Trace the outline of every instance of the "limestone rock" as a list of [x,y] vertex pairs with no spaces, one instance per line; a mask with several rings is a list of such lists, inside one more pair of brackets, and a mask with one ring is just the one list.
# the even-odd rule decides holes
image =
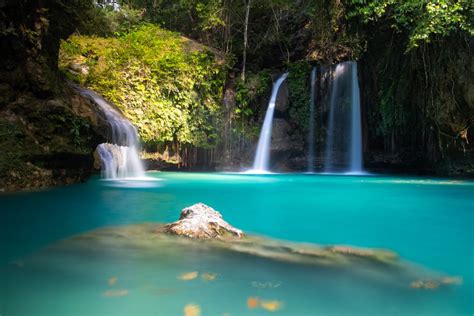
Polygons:
[[196,239],[226,239],[230,237],[242,238],[244,235],[242,231],[233,227],[225,221],[223,219],[221,214],[205,204],[199,203],[182,210],[179,220],[173,223],[164,226],[164,232],[171,234],[184,236]]
[[90,70],[87,64],[78,62],[77,61],[73,61],[67,66],[69,66],[69,70],[74,73],[82,74],[82,75],[86,76],[88,75]]
[[272,137],[271,150],[278,150],[280,151],[285,150],[289,150],[294,147],[289,136],[291,129],[291,127],[287,121],[279,118],[275,118],[273,122]]

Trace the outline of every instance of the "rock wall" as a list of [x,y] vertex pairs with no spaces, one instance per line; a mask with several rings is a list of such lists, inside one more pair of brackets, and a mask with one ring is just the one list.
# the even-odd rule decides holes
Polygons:
[[34,1],[20,0],[18,1],[0,1],[0,187],[0,191],[9,191],[40,188],[77,182],[86,179],[91,173],[93,165],[92,154],[96,144],[102,141],[105,122],[97,113],[90,102],[82,98],[58,75],[57,64],[60,39],[69,36],[75,29],[78,15],[92,3],[88,1],[72,1],[67,3],[57,0]]

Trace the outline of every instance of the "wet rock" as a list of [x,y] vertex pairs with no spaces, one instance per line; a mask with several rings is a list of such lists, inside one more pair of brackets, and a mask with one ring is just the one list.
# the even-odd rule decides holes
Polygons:
[[[106,249],[129,249],[135,253],[141,249],[147,252],[161,252],[166,251],[173,255],[178,251],[180,256],[186,256],[187,251],[191,248],[193,252],[230,254],[239,260],[239,254],[243,254],[243,259],[252,256],[280,262],[292,265],[303,265],[317,269],[329,269],[343,273],[353,273],[361,277],[386,284],[393,284],[399,287],[419,289],[435,289],[439,287],[447,287],[462,283],[462,277],[446,275],[405,261],[396,254],[388,250],[359,248],[348,246],[324,246],[313,244],[294,243],[246,234],[245,238],[215,239],[200,240],[191,238],[178,238],[173,235],[165,233],[164,225],[148,223],[115,227],[103,228],[70,238],[50,247],[49,251],[60,252],[75,249],[94,252]],[[204,282],[211,281],[216,275],[208,271],[196,271],[184,272],[177,276],[178,280],[189,281],[199,279]],[[256,280],[249,284],[252,288],[260,290],[279,288],[283,283],[273,280]],[[257,305],[260,309],[260,300],[256,303],[253,297],[247,303],[251,306]]]
[[203,281],[215,281],[217,277],[217,274],[213,273],[204,273],[201,278],[202,278]]
[[69,70],[74,73],[83,74],[81,75],[87,76],[89,73],[89,68],[87,64],[78,62],[76,61],[72,61],[68,66]]
[[109,143],[102,143],[97,146],[95,150],[93,155],[94,159],[94,168],[98,170],[103,169],[104,171],[105,166],[102,166],[101,154],[107,153],[111,155],[117,166],[121,166],[125,164],[126,157],[124,157],[124,153],[122,149],[123,147],[121,146]]
[[392,262],[398,258],[398,255],[392,251],[380,249],[369,249],[359,248],[348,246],[335,245],[337,246],[326,247],[326,249],[332,252],[337,254],[341,254],[347,256],[351,256],[363,258],[371,259],[382,262]]
[[432,280],[416,280],[410,284],[410,287],[416,289],[427,289],[431,290],[439,288],[440,284],[438,281]]
[[442,286],[455,285],[461,285],[463,282],[462,278],[457,276],[453,277],[447,276],[448,277],[443,277],[439,279],[419,279],[414,281],[410,283],[410,287],[414,289],[420,289],[433,290],[437,289]]
[[0,191],[11,191],[28,190],[80,182],[88,178],[92,172],[92,153],[96,145],[104,140],[104,129],[95,107],[73,90],[63,79],[58,70],[58,59],[60,39],[65,39],[77,29],[78,19],[88,6],[82,1],[46,1],[31,3],[24,1],[0,1],[0,29],[8,28],[8,32],[0,32],[1,51],[0,66],[0,147],[4,149],[0,155]]
[[287,121],[283,119],[275,118],[273,122],[271,150],[275,150],[279,151],[292,149],[294,145],[291,141],[290,135],[291,127]]
[[199,203],[182,210],[179,221],[164,226],[164,232],[170,234],[178,235],[196,239],[221,239],[238,238],[242,238],[244,235],[242,231],[233,227],[225,221],[223,219],[221,214],[205,204]]

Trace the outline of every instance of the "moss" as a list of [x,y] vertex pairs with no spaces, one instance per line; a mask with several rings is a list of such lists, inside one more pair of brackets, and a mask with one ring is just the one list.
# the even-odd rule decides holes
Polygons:
[[[227,63],[220,55],[173,32],[166,31],[154,25],[143,25],[116,38],[105,38],[75,35],[61,44],[60,66],[64,72],[69,73],[69,78],[83,84],[100,93],[116,104],[137,127],[141,138],[147,144],[154,144],[170,142],[177,142],[181,144],[191,144],[198,147],[213,147],[220,141],[223,89],[227,71]],[[70,72],[71,63],[78,63],[88,67],[88,73]]]
[[25,152],[25,136],[24,132],[18,125],[11,123],[7,121],[0,121],[0,145],[4,150],[0,156],[0,176],[2,177],[6,176],[9,170],[15,170],[20,165]]
[[310,100],[310,79],[311,65],[305,61],[300,61],[288,64],[288,69],[289,73],[287,81],[288,82],[289,100],[289,111],[291,122],[302,132],[307,131],[309,124],[309,109],[308,111]]

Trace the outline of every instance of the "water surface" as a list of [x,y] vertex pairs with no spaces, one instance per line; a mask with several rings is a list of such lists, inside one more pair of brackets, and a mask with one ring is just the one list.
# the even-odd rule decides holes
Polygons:
[[[149,173],[148,175],[161,180],[122,183],[93,179],[87,183],[37,192],[0,195],[0,315],[183,315],[186,304],[200,305],[201,315],[261,315],[271,313],[263,308],[251,309],[246,305],[249,297],[281,302],[282,306],[275,314],[292,315],[473,315],[474,246],[474,183],[467,181],[420,178],[400,178],[371,176],[210,174],[200,173]],[[429,270],[463,278],[463,285],[429,290],[416,290],[384,277],[326,267],[289,264],[251,256],[210,250],[202,251],[190,247],[144,251],[132,247],[92,245],[91,249],[50,247],[60,240],[98,228],[147,222],[169,222],[177,219],[182,208],[198,202],[203,202],[219,210],[227,221],[244,231],[279,239],[322,244],[345,244],[365,247],[386,248],[398,252],[402,258]],[[199,273],[195,280],[179,281],[179,275],[191,271]],[[201,278],[207,273],[218,275],[215,280],[207,281]],[[117,278],[116,284],[109,285],[110,278]]]

